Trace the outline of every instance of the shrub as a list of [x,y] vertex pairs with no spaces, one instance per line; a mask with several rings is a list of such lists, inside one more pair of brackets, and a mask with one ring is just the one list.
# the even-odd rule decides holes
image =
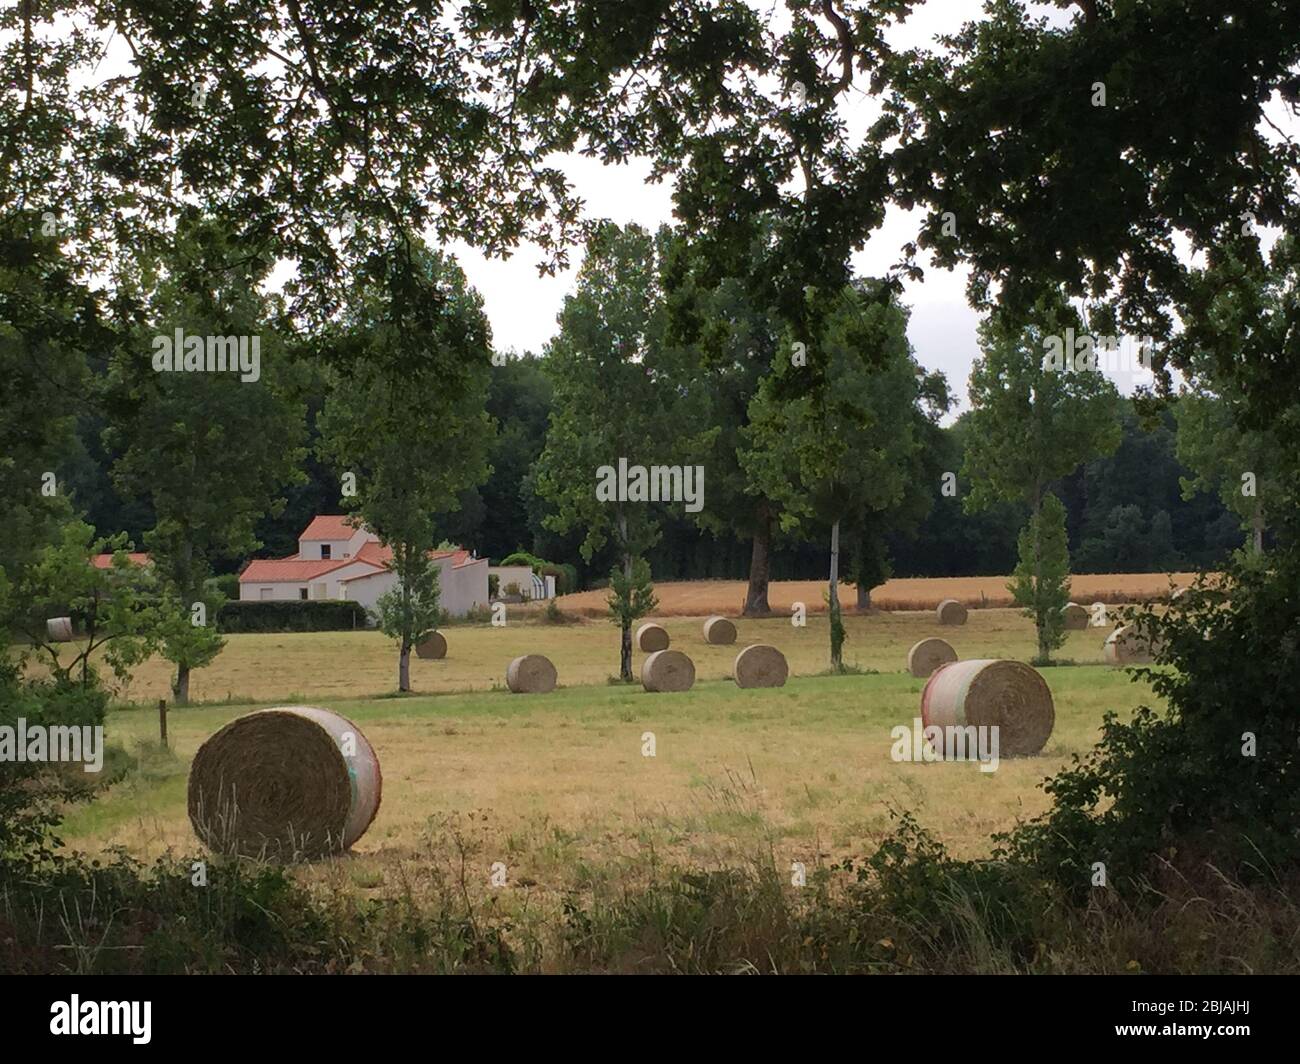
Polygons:
[[229,602],[223,605],[217,616],[217,627],[224,633],[318,631],[350,630],[367,627],[367,612],[360,603],[353,601],[290,600],[286,601],[247,601]]

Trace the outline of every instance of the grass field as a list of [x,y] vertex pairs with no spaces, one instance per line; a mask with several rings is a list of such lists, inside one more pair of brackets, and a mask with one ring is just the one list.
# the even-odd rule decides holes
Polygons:
[[[237,692],[237,701],[173,711],[168,718],[173,757],[148,752],[158,721],[148,701],[110,713],[107,735],[139,762],[97,802],[73,808],[61,834],[72,847],[94,852],[118,845],[141,857],[198,848],[184,811],[187,764],[204,738],[257,703],[305,700],[343,712],[361,726],[379,753],[384,773],[384,804],[370,830],[344,860],[307,867],[304,876],[341,878],[363,892],[405,889],[435,868],[464,861],[467,890],[487,892],[490,865],[504,861],[513,892],[493,894],[501,905],[549,905],[571,888],[638,881],[662,864],[721,865],[764,853],[784,867],[797,860],[809,867],[871,850],[891,826],[891,810],[911,810],[961,857],[988,853],[989,835],[1045,808],[1040,781],[1094,744],[1104,711],[1128,712],[1152,695],[1126,674],[1100,665],[1101,632],[1072,632],[1061,657],[1087,663],[1043,670],[1056,699],[1057,727],[1043,754],[983,773],[973,764],[895,763],[890,730],[918,716],[921,682],[900,671],[908,645],[926,635],[942,633],[966,656],[1030,657],[1032,626],[1014,610],[974,611],[966,627],[939,630],[927,613],[849,616],[848,660],[877,674],[825,676],[826,618],[811,618],[805,630],[778,619],[740,623],[740,642],[774,642],[787,652],[795,674],[784,689],[741,691],[725,677],[737,647],[707,647],[699,634],[701,619],[669,619],[674,645],[695,657],[701,679],[690,693],[659,695],[605,681],[617,666],[617,631],[609,624],[465,626],[449,630],[450,658],[413,664],[414,696],[384,695],[396,670],[392,643],[374,632],[233,636],[217,663],[195,675],[195,694],[210,699]],[[526,650],[542,651],[558,662],[562,688],[546,696],[516,696],[499,689],[507,661]],[[135,696],[165,692],[165,671],[159,662],[142,671]],[[655,733],[656,757],[641,755],[645,732]]]

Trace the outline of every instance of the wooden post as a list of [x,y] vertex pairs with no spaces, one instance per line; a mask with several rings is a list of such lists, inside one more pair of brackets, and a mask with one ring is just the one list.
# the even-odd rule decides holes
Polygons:
[[162,746],[165,750],[168,746],[167,727],[167,704],[165,699],[160,699],[158,704],[159,714],[160,740]]

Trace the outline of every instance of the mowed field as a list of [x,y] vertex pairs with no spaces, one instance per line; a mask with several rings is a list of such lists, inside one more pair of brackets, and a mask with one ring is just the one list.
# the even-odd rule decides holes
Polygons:
[[[159,757],[145,745],[157,738],[156,698],[166,694],[166,667],[152,661],[131,688],[139,708],[119,708],[108,716],[108,738],[138,760],[138,767],[91,804],[73,807],[61,835],[71,847],[94,852],[118,845],[142,857],[198,849],[184,807],[188,764],[200,743],[228,721],[260,704],[307,702],[339,711],[358,723],[378,751],[384,774],[383,804],[373,826],[348,856],[305,867],[300,874],[380,895],[464,878],[467,889],[523,909],[556,905],[567,890],[640,882],[668,864],[714,867],[756,858],[809,867],[870,852],[891,827],[893,813],[911,810],[960,857],[988,854],[991,835],[1046,808],[1039,783],[1095,743],[1106,710],[1126,715],[1155,696],[1127,673],[1100,665],[1104,629],[1071,633],[1060,657],[1080,664],[1043,669],[1056,702],[1056,729],[1042,754],[982,772],[972,763],[901,763],[891,759],[892,729],[917,718],[922,682],[903,672],[907,647],[929,634],[947,637],[964,657],[1030,658],[1034,649],[1032,624],[1015,610],[976,610],[963,627],[940,628],[929,613],[879,613],[847,617],[846,660],[869,673],[826,676],[828,629],[824,615],[797,629],[784,618],[740,622],[736,647],[709,647],[701,639],[702,618],[666,618],[673,645],[694,657],[700,679],[690,692],[660,695],[606,681],[617,670],[618,632],[611,624],[460,626],[448,629],[449,657],[442,662],[412,661],[413,696],[394,697],[396,657],[392,642],[376,632],[233,636],[214,665],[194,674],[195,698],[234,701],[173,711],[168,719],[173,757]],[[771,642],[788,654],[794,675],[783,689],[741,691],[727,678],[736,651],[749,642]],[[543,696],[515,696],[502,689],[506,663],[525,651],[545,653],[557,664],[562,688]],[[488,872],[498,860],[508,868],[508,890],[492,892]],[[648,732],[654,735],[655,757],[642,756]]]
[[[1013,606],[1013,599],[1007,588],[1007,576],[892,579],[872,590],[872,607],[887,610],[930,610],[949,597],[971,607],[992,608]],[[1191,585],[1195,573],[1168,573],[1076,575],[1071,578],[1073,601],[1089,604],[1099,601],[1112,604],[1167,600],[1172,588]],[[747,585],[744,581],[692,581],[655,584],[660,613],[665,616],[702,615],[717,613],[729,616],[743,609]],[[825,612],[827,582],[823,581],[779,581],[769,584],[769,605],[774,612],[789,613],[795,602],[803,602],[808,612]],[[592,615],[604,615],[606,591],[587,591],[561,597],[558,604],[564,610]],[[856,602],[856,589],[846,583],[841,589],[841,606],[851,609]]]

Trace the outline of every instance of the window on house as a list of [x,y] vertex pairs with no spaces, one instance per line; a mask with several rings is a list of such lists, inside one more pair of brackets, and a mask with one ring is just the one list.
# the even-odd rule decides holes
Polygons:
[[308,587],[302,587],[299,589],[300,595],[300,600],[308,600]]
[[322,544],[321,549],[321,560],[331,560],[331,545],[327,544]]

